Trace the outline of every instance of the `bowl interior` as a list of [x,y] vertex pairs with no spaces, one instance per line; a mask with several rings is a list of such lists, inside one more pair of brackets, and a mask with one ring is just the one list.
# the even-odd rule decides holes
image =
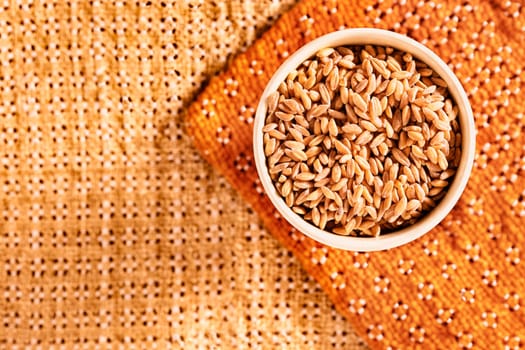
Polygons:
[[[475,149],[475,127],[472,111],[466,94],[458,79],[446,64],[432,51],[418,42],[403,35],[384,30],[367,28],[349,29],[331,33],[313,40],[298,50],[285,61],[275,73],[267,85],[261,97],[256,113],[254,125],[254,156],[259,177],[264,188],[272,203],[283,217],[299,231],[315,240],[327,245],[337,248],[356,251],[372,251],[388,249],[405,244],[423,235],[437,225],[451,210],[461,195],[467,183],[473,164]],[[459,108],[459,120],[462,136],[462,150],[460,163],[453,181],[448,188],[448,192],[433,210],[412,225],[394,232],[374,237],[360,237],[342,236],[322,230],[306,221],[288,207],[275,188],[268,172],[264,151],[262,130],[266,116],[266,99],[271,92],[276,91],[280,83],[285,80],[289,72],[297,67],[305,60],[309,58],[322,48],[349,45],[366,45],[389,46],[402,51],[411,53],[414,57],[426,63],[447,82],[449,90]]]

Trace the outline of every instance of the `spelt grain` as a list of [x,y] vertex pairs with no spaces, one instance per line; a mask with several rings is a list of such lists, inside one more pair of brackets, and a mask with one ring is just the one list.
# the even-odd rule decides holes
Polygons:
[[412,223],[433,207],[445,194],[461,157],[461,134],[457,118],[458,108],[448,96],[445,82],[429,68],[409,55],[387,48],[368,46],[355,51],[348,47],[326,48],[291,72],[275,92],[268,95],[266,124],[263,128],[263,144],[270,176],[280,194],[291,209],[321,229],[329,228],[335,233],[349,235],[380,235],[381,229],[390,230]]
[[321,83],[319,86],[319,91],[322,103],[327,105],[330,106],[331,102],[331,96],[329,91],[325,84]]
[[354,141],[356,145],[362,145],[366,144],[372,140],[373,136],[374,135],[367,130],[365,130],[359,135],[355,141]]
[[331,190],[337,192],[338,192],[345,189],[347,186],[348,182],[348,178],[341,178],[338,182],[331,186]]
[[330,135],[330,136],[337,137],[339,129],[334,119],[330,119],[328,125],[328,131]]

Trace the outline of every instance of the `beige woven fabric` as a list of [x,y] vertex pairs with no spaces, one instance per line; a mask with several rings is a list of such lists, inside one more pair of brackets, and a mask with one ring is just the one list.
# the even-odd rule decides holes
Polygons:
[[20,1],[0,4],[0,349],[30,348],[205,348],[333,348],[360,349],[365,348],[314,281],[299,267],[297,261],[262,228],[259,220],[230,187],[197,154],[183,130],[181,113],[201,86],[237,52],[246,45],[280,13],[290,7],[292,0],[247,2],[178,1],[46,2]]

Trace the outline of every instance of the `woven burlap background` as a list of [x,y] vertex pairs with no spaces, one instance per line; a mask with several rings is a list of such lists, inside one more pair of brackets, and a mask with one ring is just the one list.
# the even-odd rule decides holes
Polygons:
[[[249,49],[237,57],[226,72],[212,81],[188,110],[188,129],[205,158],[226,177],[260,216],[271,233],[291,250],[332,299],[339,311],[347,317],[358,334],[366,338],[369,346],[376,349],[519,349],[525,346],[525,266],[523,262],[525,214],[525,140],[523,112],[525,97],[525,9],[522,1],[474,0],[441,2],[412,0],[356,1],[304,0],[288,12]],[[476,158],[469,184],[455,208],[434,230],[412,243],[386,252],[366,253],[347,252],[322,246],[294,230],[276,212],[263,191],[255,170],[252,142],[253,114],[265,85],[281,62],[303,44],[325,33],[340,29],[365,26],[383,28],[407,34],[431,48],[449,64],[465,87],[473,108],[478,133]]]
[[292,348],[365,348],[341,315],[337,313],[316,282],[300,268],[296,259],[267,233],[255,213],[241,201],[235,191],[200,158],[183,129],[182,113],[203,84],[295,1],[185,1],[173,0],[160,2],[142,1],[15,1],[0,3],[0,349],[169,348],[193,349]]

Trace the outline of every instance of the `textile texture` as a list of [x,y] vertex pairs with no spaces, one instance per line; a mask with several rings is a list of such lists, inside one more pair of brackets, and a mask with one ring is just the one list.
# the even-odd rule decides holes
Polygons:
[[[309,273],[316,278],[341,312],[373,349],[444,349],[448,348],[519,349],[525,343],[524,282],[525,266],[522,260],[525,239],[522,233],[525,222],[524,178],[525,160],[523,111],[525,71],[525,13],[521,2],[472,0],[468,1],[426,2],[411,0],[344,2],[325,0],[309,0],[300,3],[284,16],[249,49],[238,57],[220,77],[214,78],[188,111],[187,125],[196,145],[207,160],[224,175],[261,217],[265,225],[301,262]],[[425,44],[445,60],[463,83],[473,107],[478,134],[475,164],[469,184],[456,207],[438,226],[425,236],[403,247],[376,253],[354,253],[329,248],[315,242],[296,231],[277,215],[257,179],[252,152],[252,134],[253,118],[259,97],[269,79],[281,62],[303,44],[327,32],[351,27],[374,27],[392,30],[405,34]]]
[[246,349],[257,348],[362,349],[366,348],[310,275],[306,274],[290,251],[280,245],[263,227],[261,221],[232,188],[198,154],[183,130],[183,112],[203,83],[208,80],[295,1],[172,1],[137,1],[10,1],[0,3],[0,349]]

